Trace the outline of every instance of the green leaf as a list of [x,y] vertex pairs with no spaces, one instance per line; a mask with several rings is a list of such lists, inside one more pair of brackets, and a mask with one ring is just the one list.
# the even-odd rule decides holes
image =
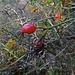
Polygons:
[[44,33],[41,38],[41,39],[45,39],[44,38],[48,31],[48,30],[47,28],[44,32]]
[[38,22],[38,26],[41,28],[45,28],[44,24],[43,26],[40,22]]
[[30,0],[30,2],[34,3],[39,0]]
[[9,33],[11,31],[7,28],[3,28],[4,31]]
[[54,67],[51,66],[48,72],[48,75],[56,75],[56,71],[58,68],[56,66]]
[[0,43],[4,48],[5,46],[1,41]]
[[48,30],[47,28],[44,32],[44,36],[47,34]]
[[51,69],[50,68],[49,73],[48,75],[54,75],[55,74],[53,69]]

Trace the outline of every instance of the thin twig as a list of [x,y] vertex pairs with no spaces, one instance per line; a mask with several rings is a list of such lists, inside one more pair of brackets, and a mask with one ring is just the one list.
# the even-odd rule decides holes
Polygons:
[[[18,17],[19,18],[20,17],[16,10],[15,9],[11,9]],[[23,23],[21,19],[20,20],[20,24],[23,25]]]
[[71,55],[75,54],[75,52],[70,52],[72,53],[66,53],[66,55]]
[[25,54],[23,55],[14,62],[11,64],[10,65],[10,66],[13,65],[20,60],[25,56]]
[[75,21],[74,19],[72,22],[71,20],[71,24],[70,22],[67,26],[63,27],[66,28],[73,24]]
[[68,22],[74,20],[74,18],[71,18],[71,19],[61,22],[55,25],[48,28],[43,28],[46,29],[52,29],[53,27],[62,26],[61,24],[67,23]]
[[58,53],[55,57],[55,58],[59,56],[64,50],[67,50],[65,49],[69,46],[68,45]]

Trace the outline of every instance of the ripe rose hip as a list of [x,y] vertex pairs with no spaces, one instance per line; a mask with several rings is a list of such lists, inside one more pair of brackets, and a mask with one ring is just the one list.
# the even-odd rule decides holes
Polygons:
[[23,25],[21,29],[21,33],[25,33],[29,34],[33,33],[36,29],[35,25],[31,23],[27,23]]
[[54,14],[54,16],[53,20],[55,20],[59,19],[61,15],[60,15],[59,11],[58,13]]
[[70,3],[67,1],[64,3],[67,5]]
[[44,46],[44,41],[39,39],[38,38],[35,42],[34,40],[33,47],[34,51],[38,53],[38,52],[42,50]]
[[75,74],[75,70],[73,70],[74,75]]

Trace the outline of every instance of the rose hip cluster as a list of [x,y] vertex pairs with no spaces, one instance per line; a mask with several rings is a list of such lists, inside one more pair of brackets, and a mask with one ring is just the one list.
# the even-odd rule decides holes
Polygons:
[[[20,31],[20,33],[24,35],[24,33],[30,34],[35,32],[36,28],[37,27],[33,24],[31,23],[27,23],[23,25]],[[42,38],[41,37],[35,41],[34,40],[33,47],[33,48],[36,54],[38,54],[41,50],[43,53],[44,43],[44,42]],[[60,18],[60,13],[56,13],[55,15],[54,13],[54,16],[53,20],[58,20],[56,19]]]
[[[34,32],[35,32],[36,28],[37,27],[33,24],[31,23],[27,23],[23,25],[20,31],[20,33],[24,34],[25,33],[30,34]],[[59,19],[61,15],[60,14],[59,12],[58,12],[54,14],[54,16],[53,20],[55,20]]]

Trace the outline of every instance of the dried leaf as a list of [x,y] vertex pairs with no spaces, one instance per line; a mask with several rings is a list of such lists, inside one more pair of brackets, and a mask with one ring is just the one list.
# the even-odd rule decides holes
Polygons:
[[31,9],[36,8],[32,5],[27,5],[25,8],[25,10],[33,10]]
[[7,49],[9,49],[13,48],[16,43],[16,41],[12,39],[9,39],[7,43],[5,45]]

